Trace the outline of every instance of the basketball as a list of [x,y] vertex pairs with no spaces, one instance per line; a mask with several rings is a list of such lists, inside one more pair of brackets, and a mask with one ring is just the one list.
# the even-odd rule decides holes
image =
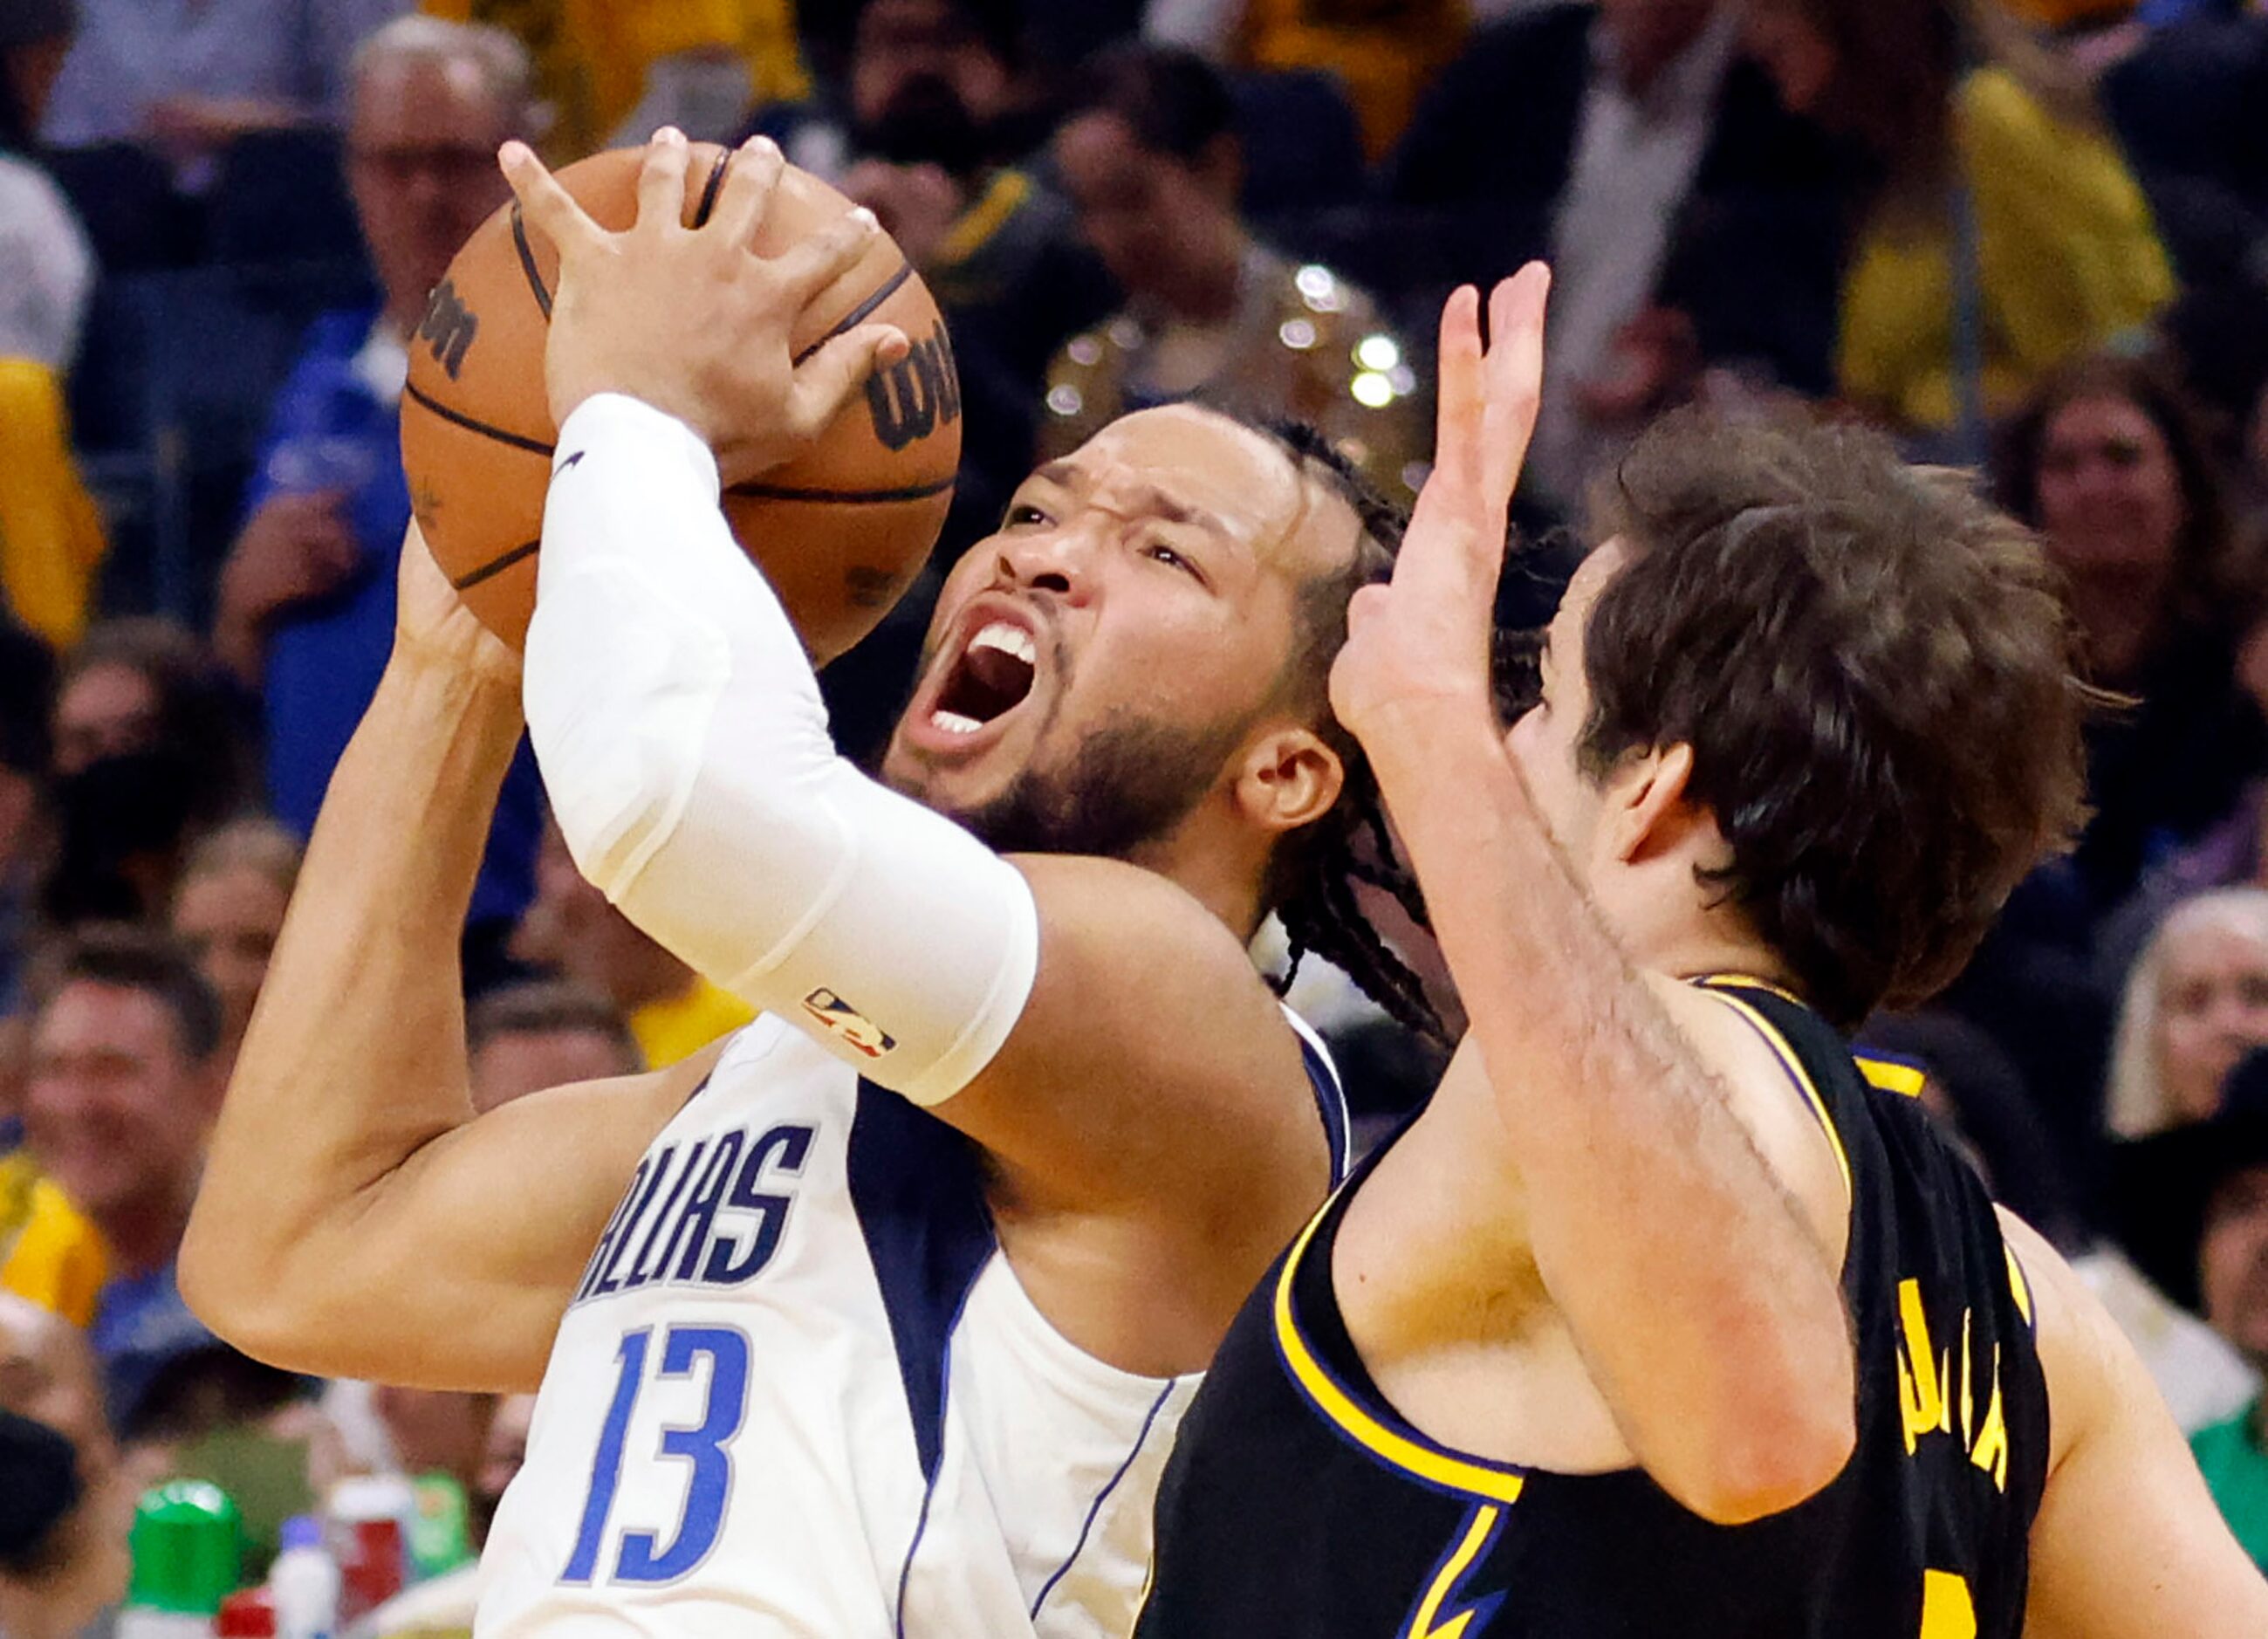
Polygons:
[[[866,255],[809,303],[791,337],[799,361],[832,336],[868,321],[895,324],[912,343],[907,358],[872,376],[819,439],[792,463],[727,490],[723,508],[738,542],[764,569],[817,664],[840,654],[868,632],[915,580],[939,531],[953,494],[961,443],[959,388],[950,344],[939,309],[919,277],[887,235],[879,235]],[[543,357],[557,253],[512,204],[490,218],[466,243],[433,292],[416,336],[401,409],[401,444],[415,518],[435,557],[475,615],[515,649],[522,645],[534,606],[541,520],[556,430],[547,409]],[[852,209],[843,195],[792,166],[784,171],[755,240],[758,253],[772,256]],[[557,178],[600,226],[619,232],[633,224],[641,150],[606,151],[563,169]],[[695,144],[688,177],[687,225],[706,221],[733,154],[712,144]]]

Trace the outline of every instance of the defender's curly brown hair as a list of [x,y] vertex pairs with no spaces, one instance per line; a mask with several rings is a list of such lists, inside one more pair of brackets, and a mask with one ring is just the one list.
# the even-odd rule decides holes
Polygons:
[[1580,749],[1587,774],[1601,779],[1629,753],[1683,743],[1693,749],[1690,796],[1710,810],[1731,850],[1731,863],[1706,878],[1788,964],[1812,1003],[1839,1027],[1853,1028],[1878,1005],[1917,1003],[1955,976],[2020,879],[2047,853],[2069,846],[2085,817],[2081,720],[2098,697],[2077,678],[2077,639],[2052,570],[2029,531],[1979,498],[1964,474],[1906,466],[1889,440],[1866,429],[1799,419],[1735,424],[1688,410],[1658,423],[1600,488],[1594,539],[1621,539],[1627,560],[1602,589],[1587,621],[1585,668],[1593,704]]

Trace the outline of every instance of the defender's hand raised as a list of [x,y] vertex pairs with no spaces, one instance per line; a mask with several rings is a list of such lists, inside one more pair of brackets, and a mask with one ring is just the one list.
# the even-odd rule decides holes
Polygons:
[[547,396],[556,423],[596,393],[630,394],[686,422],[711,447],[728,485],[784,463],[818,435],[877,365],[903,357],[908,339],[892,325],[864,324],[830,341],[799,365],[791,356],[790,330],[806,303],[858,261],[879,230],[872,214],[860,210],[771,259],[755,254],[753,241],[785,163],[776,144],[755,137],[735,152],[709,219],[698,229],[683,226],[689,151],[683,134],[665,127],[647,146],[638,180],[637,222],[622,233],[600,229],[523,143],[505,143],[498,159],[528,221],[554,241],[561,259],[546,351]]
[[1549,269],[1535,262],[1495,288],[1490,300],[1490,345],[1482,346],[1477,291],[1463,286],[1448,299],[1440,325],[1436,459],[1405,534],[1390,583],[1362,588],[1349,605],[1349,638],[1329,676],[1334,713],[1360,739],[1391,731],[1386,720],[1398,706],[1444,701],[1490,707],[1494,597],[1504,554],[1509,505],[1535,424],[1542,390],[1544,312],[1550,284]]

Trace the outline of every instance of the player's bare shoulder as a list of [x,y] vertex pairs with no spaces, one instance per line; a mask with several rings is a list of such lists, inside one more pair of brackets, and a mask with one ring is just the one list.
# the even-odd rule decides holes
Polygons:
[[1329,1178],[1330,1156],[1322,1132],[1310,1052],[1244,946],[1211,908],[1188,890],[1152,870],[1094,856],[1016,855],[1040,908],[1042,952],[1033,993],[1018,1030],[969,1094],[1020,1097],[1035,1080],[1121,1082],[1140,1096],[1131,1102],[1086,1100],[1084,1105],[1129,1111],[1130,1187],[1153,1187],[1160,1164],[1195,1189],[1217,1174],[1223,1188],[1297,1197],[1309,1208]]

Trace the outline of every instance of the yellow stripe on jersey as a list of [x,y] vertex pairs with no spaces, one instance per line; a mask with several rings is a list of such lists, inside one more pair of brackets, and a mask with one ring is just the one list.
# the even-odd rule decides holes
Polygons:
[[1878,1089],[1918,1099],[1924,1089],[1926,1072],[1918,1065],[1861,1055],[1854,1055],[1854,1061],[1868,1083]]
[[1508,1505],[1516,1501],[1524,1483],[1519,1473],[1430,1448],[1388,1427],[1348,1395],[1318,1361],[1298,1330],[1291,1297],[1297,1273],[1318,1226],[1330,1209],[1328,1203],[1302,1232],[1284,1265],[1275,1292],[1273,1312],[1278,1346],[1300,1389],[1320,1414],[1354,1441],[1388,1464],[1437,1486]]
[[1750,975],[1728,971],[1702,976],[1691,982],[1705,987],[1741,987],[1765,992],[1797,1006],[1808,1008],[1809,1005],[1793,993],[1772,982]]
[[1764,1038],[1805,1096],[1825,1133],[1848,1193],[1854,1189],[1852,1169],[1842,1140],[1822,1096],[1790,1045],[1767,1017],[1749,1002],[1717,986],[1736,985],[1786,994],[1762,982],[1728,977],[1702,981],[1708,993],[1742,1014]]
[[1476,1611],[1469,1606],[1453,1612],[1446,1622],[1441,1621],[1442,1606],[1451,1599],[1466,1573],[1491,1540],[1504,1514],[1499,1506],[1485,1504],[1476,1507],[1462,1539],[1435,1575],[1400,1639],[1462,1639],[1476,1619]]
[[2035,1325],[2033,1302],[2029,1282],[2013,1247],[2004,1244],[2012,1295],[2021,1317],[2028,1325]]

